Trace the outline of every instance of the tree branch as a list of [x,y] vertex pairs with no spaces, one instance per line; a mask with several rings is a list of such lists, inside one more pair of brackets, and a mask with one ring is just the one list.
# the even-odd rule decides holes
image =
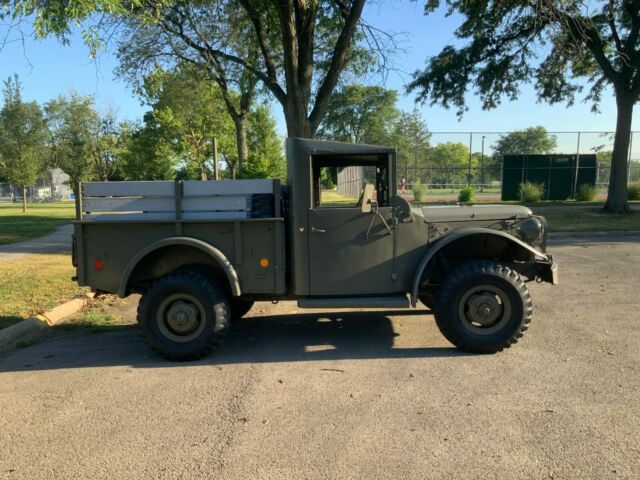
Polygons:
[[352,6],[339,37],[334,48],[330,66],[320,86],[316,95],[316,101],[309,118],[312,131],[315,131],[326,111],[331,95],[337,84],[341,72],[345,65],[355,30],[360,20],[365,0],[353,0]]

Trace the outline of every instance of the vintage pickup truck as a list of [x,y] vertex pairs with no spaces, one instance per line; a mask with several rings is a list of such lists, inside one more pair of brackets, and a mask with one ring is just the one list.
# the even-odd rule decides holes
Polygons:
[[[524,334],[532,316],[532,300],[525,282],[533,280],[557,283],[557,266],[546,250],[547,222],[525,207],[512,205],[466,205],[414,207],[396,193],[396,153],[394,148],[297,139],[287,139],[288,180],[285,186],[279,180],[115,182],[88,182],[80,185],[73,241],[73,259],[79,285],[125,297],[133,293],[143,294],[138,307],[138,321],[150,346],[170,359],[187,360],[205,356],[224,338],[231,321],[247,313],[254,301],[295,299],[301,308],[416,308],[420,302],[433,311],[437,325],[448,340],[466,351],[493,353],[512,346]],[[334,190],[322,187],[331,183],[338,184]]]

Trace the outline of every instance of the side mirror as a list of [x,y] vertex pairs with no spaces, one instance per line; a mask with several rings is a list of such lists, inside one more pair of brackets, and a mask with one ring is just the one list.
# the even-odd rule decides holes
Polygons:
[[372,200],[375,189],[373,184],[365,184],[362,196],[361,209],[362,213],[370,213],[372,210],[372,205],[376,202]]

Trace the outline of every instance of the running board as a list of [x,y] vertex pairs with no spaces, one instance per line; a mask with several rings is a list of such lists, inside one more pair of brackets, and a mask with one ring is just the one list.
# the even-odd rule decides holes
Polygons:
[[406,294],[398,294],[396,295],[372,296],[331,297],[305,297],[298,299],[298,307],[301,308],[410,308],[410,303]]

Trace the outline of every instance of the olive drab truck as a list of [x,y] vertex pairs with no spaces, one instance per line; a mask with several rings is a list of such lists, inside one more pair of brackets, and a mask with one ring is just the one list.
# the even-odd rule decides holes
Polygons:
[[437,325],[445,337],[458,348],[473,352],[494,353],[511,346],[523,336],[532,317],[532,300],[526,283],[534,280],[556,284],[559,271],[551,255],[546,252],[547,224],[543,217],[533,215],[527,207],[512,205],[413,206],[397,194],[395,148],[289,138],[287,142],[288,182],[269,180],[87,182],[81,185],[77,198],[73,240],[73,260],[79,285],[125,297],[141,293],[137,319],[150,346],[168,359],[187,360],[204,356],[223,340],[233,320],[246,315],[255,301],[296,300],[301,308],[427,308],[433,311]]

